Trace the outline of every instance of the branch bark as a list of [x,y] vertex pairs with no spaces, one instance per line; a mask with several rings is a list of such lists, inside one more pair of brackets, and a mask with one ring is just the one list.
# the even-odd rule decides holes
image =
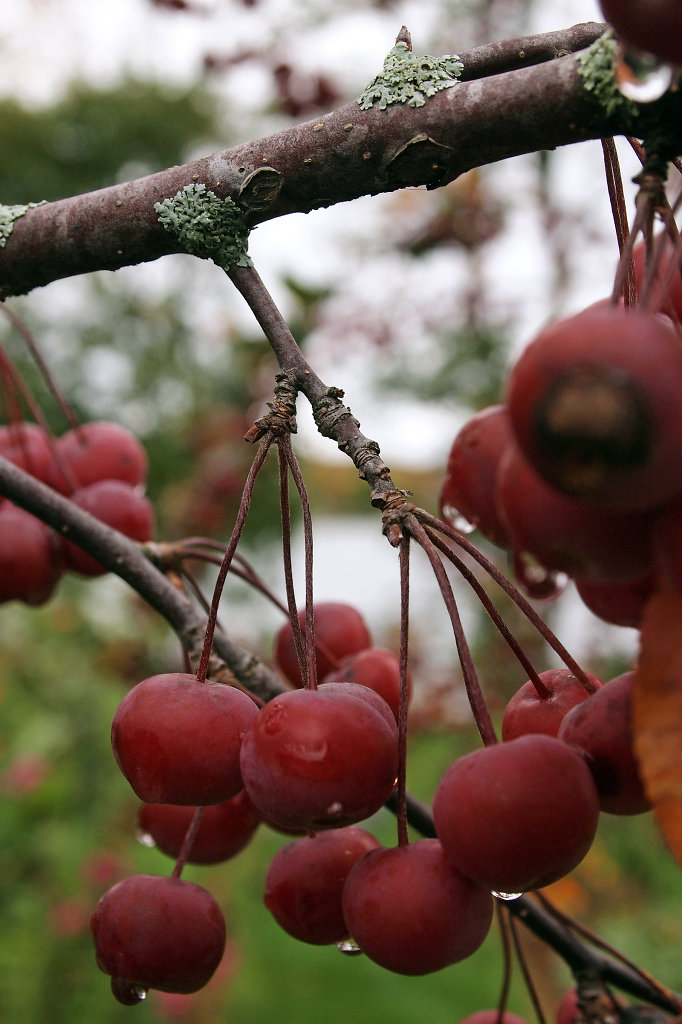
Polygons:
[[[590,24],[569,30],[495,44],[461,55],[465,69],[461,83],[434,96],[420,109],[401,104],[362,111],[355,100],[318,119],[300,124],[274,135],[214,153],[205,158],[98,191],[34,207],[17,220],[5,247],[0,250],[0,300],[62,278],[150,261],[180,249],[180,244],[161,226],[153,206],[193,182],[202,182],[220,198],[232,198],[244,211],[250,226],[295,212],[307,212],[371,194],[390,192],[408,186],[439,187],[474,167],[522,154],[621,133],[627,129],[616,114],[608,115],[593,94],[585,89],[572,50],[597,38],[603,26]],[[641,109],[643,125],[657,103]]]

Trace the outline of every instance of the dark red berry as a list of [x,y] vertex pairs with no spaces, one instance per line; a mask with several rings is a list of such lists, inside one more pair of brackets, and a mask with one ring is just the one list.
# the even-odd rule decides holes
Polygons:
[[[223,862],[235,856],[247,846],[261,821],[261,817],[245,791],[241,790],[237,795],[222,803],[205,806],[187,861],[196,864],[211,864]],[[196,807],[173,804],[150,803],[141,805],[138,814],[138,828],[142,841],[152,843],[171,858],[177,858],[195,813]]]
[[[400,691],[399,659],[392,651],[376,648],[369,648],[342,659],[338,668],[333,670],[325,677],[324,682],[350,682],[359,684],[379,694],[391,709],[397,720],[399,711]],[[412,692],[412,678],[408,670],[407,679],[408,703]]]
[[150,677],[133,687],[122,700],[114,715],[111,734],[113,751],[118,765],[139,798],[147,803],[166,803],[196,806],[221,803],[236,795],[242,788],[239,758],[242,739],[249,724],[258,715],[258,708],[249,696],[236,688],[210,681],[199,682],[193,674],[169,673]]
[[390,849],[383,848],[367,853],[352,869],[347,879],[343,896],[343,911],[349,933],[368,957],[388,970],[407,975],[420,975],[439,970],[467,958],[479,947],[487,935],[491,924],[493,905],[489,890],[465,877],[449,863],[439,842],[434,839],[424,839]]
[[320,945],[338,942],[349,935],[341,907],[344,883],[351,868],[367,851],[380,847],[379,841],[368,832],[355,826],[331,830],[292,841],[280,849],[271,862],[266,878],[264,900],[266,906],[281,927],[299,941]]
[[[504,712],[501,728],[502,739],[507,741],[529,733],[542,733],[556,737],[562,721],[567,712],[573,707],[587,699],[589,693],[578,679],[568,668],[546,670],[538,675],[548,693],[539,693],[532,680],[525,682],[509,701]],[[604,683],[600,678],[587,673],[589,679],[596,689]]]
[[[90,515],[133,540],[140,542],[148,541],[154,534],[154,514],[152,505],[144,496],[128,484],[114,480],[102,480],[74,492],[71,498],[72,502]],[[99,576],[107,572],[103,565],[71,541],[62,538],[62,553],[65,566],[73,571],[86,576]]]
[[0,507],[0,602],[19,600],[30,605],[40,605],[47,601],[53,593],[61,575],[61,560],[56,535],[41,521],[22,509],[5,501]]
[[[321,602],[314,605],[317,676],[319,680],[338,667],[341,659],[371,646],[371,636],[362,615],[350,605],[337,602]],[[291,624],[287,622],[280,630],[275,641],[275,661],[290,682],[297,686],[302,686],[303,682],[297,658]],[[302,631],[305,626],[305,611],[301,611],[298,616]]]
[[106,479],[121,480],[134,487],[145,483],[147,471],[147,456],[141,445],[131,433],[116,423],[103,421],[96,421],[77,426],[64,434],[56,441],[56,454],[78,489]]
[[134,990],[152,988],[170,992],[193,992],[203,987],[211,978],[221,960],[225,948],[226,930],[222,912],[210,893],[194,883],[173,877],[136,875],[119,882],[100,899],[92,915],[90,923],[95,945],[97,963],[101,970],[112,976],[114,993],[120,1001],[135,1003]]

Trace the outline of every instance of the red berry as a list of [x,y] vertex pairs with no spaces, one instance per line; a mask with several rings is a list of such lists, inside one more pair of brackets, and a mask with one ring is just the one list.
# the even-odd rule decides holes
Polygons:
[[[589,693],[574,674],[569,669],[561,668],[548,670],[539,674],[539,678],[549,692],[541,695],[531,680],[525,682],[509,701],[504,712],[501,728],[502,739],[507,741],[529,733],[541,733],[552,736],[556,736],[564,716],[573,707],[587,699]],[[603,680],[591,674],[586,673],[596,687],[602,686]]]
[[583,752],[595,782],[602,810],[613,814],[628,815],[642,813],[651,808],[644,789],[632,743],[631,718],[632,691],[634,672],[627,672],[605,684],[583,704],[576,707],[566,715],[559,731],[559,739]]
[[656,517],[653,530],[653,549],[656,566],[661,575],[678,591],[682,591],[682,498],[661,509]]
[[[393,652],[378,648],[369,648],[342,659],[338,668],[333,670],[325,677],[324,682],[346,682],[359,684],[379,694],[389,706],[397,720],[399,711],[400,691],[399,659]],[[407,681],[409,702],[412,690],[412,679],[408,670]]]
[[37,424],[23,421],[0,427],[0,454],[23,470],[42,482],[64,492],[68,489],[55,459],[56,442],[52,442],[47,432]]
[[423,839],[406,845],[369,852],[353,867],[347,879],[343,896],[343,911],[349,933],[368,957],[388,970],[407,975],[419,975],[439,970],[467,958],[481,945],[490,928],[493,909],[492,897],[487,889],[465,877],[449,863],[439,842],[434,839]]
[[[260,816],[245,791],[241,790],[237,795],[222,803],[205,806],[187,861],[194,864],[211,864],[223,862],[237,855],[251,840],[261,820]],[[196,807],[173,804],[150,803],[141,805],[138,815],[138,829],[143,841],[152,843],[171,858],[177,858],[195,813]]]
[[607,584],[583,580],[576,581],[576,589],[582,601],[591,612],[608,623],[624,627],[638,628],[647,603],[656,589],[656,576],[652,574],[633,581]]
[[592,844],[599,816],[598,797],[591,774],[579,752],[554,737],[541,734],[532,734],[477,750],[459,759],[447,770],[436,791],[433,806],[435,826],[448,858],[461,872],[497,892],[514,893],[544,886],[568,873],[582,860]]
[[285,931],[300,941],[320,945],[338,942],[349,935],[341,905],[344,883],[351,868],[368,851],[380,847],[378,839],[356,825],[324,832],[292,841],[280,849],[271,862],[266,878],[264,898],[265,905]]
[[397,778],[397,728],[389,708],[383,716],[365,700],[346,691],[353,684],[329,684],[314,690],[293,690],[277,696],[262,708],[244,737],[241,753],[241,771],[247,792],[268,823],[285,830],[303,829],[312,831],[354,824],[376,812],[392,792]]
[[6,501],[0,507],[0,602],[20,600],[30,605],[39,605],[48,600],[54,591],[61,574],[61,563],[56,535],[46,525],[29,513]]
[[132,688],[124,698],[114,714],[111,736],[114,755],[121,770],[139,798],[147,803],[167,803],[197,806],[221,803],[236,795],[242,787],[239,759],[242,738],[249,724],[258,714],[258,707],[245,693],[233,687],[209,681],[201,683],[193,674],[169,673],[149,677]]
[[501,460],[512,437],[506,406],[496,405],[482,410],[469,419],[456,436],[450,451],[445,475],[440,494],[440,509],[442,518],[456,528],[459,515],[475,526],[490,540],[501,547],[510,547],[507,529],[498,512],[495,495],[497,473]]
[[[152,505],[144,496],[128,484],[118,480],[102,480],[74,492],[71,498],[74,504],[97,519],[133,540],[141,543],[151,539],[154,531],[154,514]],[[99,576],[107,572],[103,565],[75,544],[62,538],[62,551],[65,564],[69,569],[86,576]]]
[[77,487],[81,488],[106,479],[121,480],[134,487],[145,483],[147,471],[147,456],[139,441],[128,431],[114,422],[96,421],[83,424],[64,433],[56,443],[57,456],[67,470]]
[[[661,253],[655,266],[649,268],[645,265],[647,252],[643,240],[634,247],[633,256],[637,294],[642,297],[645,287],[647,288],[647,299],[654,300],[660,293],[660,287],[663,282],[663,278],[667,278],[673,251],[672,244],[667,234],[662,245]],[[659,308],[662,312],[682,320],[682,274],[678,268],[673,275],[669,285],[663,295]],[[661,243],[660,237],[654,239],[651,254],[651,260],[658,250]]]
[[652,508],[664,504],[680,491],[682,472],[682,343],[666,319],[640,310],[594,308],[548,327],[527,347],[512,370],[508,385],[507,404],[514,434],[524,454],[546,481],[561,491],[602,508],[632,510]]
[[[356,609],[347,604],[335,602],[321,602],[314,605],[317,675],[320,680],[338,666],[342,658],[371,646],[371,638],[363,617]],[[275,660],[283,673],[295,686],[302,686],[303,682],[296,654],[291,624],[287,622],[280,630],[275,640]],[[300,611],[298,617],[302,631],[305,626],[305,611]]]
[[678,0],[599,0],[604,16],[624,41],[636,49],[650,52],[663,61],[673,64],[682,64],[682,8]]
[[136,875],[119,882],[100,899],[92,915],[90,923],[95,945],[97,962],[101,970],[112,976],[114,993],[122,1002],[139,1002],[140,994],[135,999],[135,990],[153,988],[171,992],[195,992],[209,981],[219,964],[225,947],[226,929],[222,912],[210,893],[198,885],[178,878]]
[[639,578],[651,570],[653,562],[651,535],[654,518],[651,512],[622,513],[585,506],[554,489],[536,473],[515,445],[509,445],[498,474],[497,489],[498,510],[507,528],[511,547],[516,551],[532,554],[547,570],[566,572],[570,577],[612,582]]
[[458,1024],[529,1024],[526,1020],[515,1014],[506,1010],[501,1017],[498,1009],[487,1009],[475,1012],[462,1019]]

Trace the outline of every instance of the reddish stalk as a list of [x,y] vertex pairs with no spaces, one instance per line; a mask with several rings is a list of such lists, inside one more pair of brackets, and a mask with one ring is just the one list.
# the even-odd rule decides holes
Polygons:
[[427,534],[439,551],[444,554],[474,591],[489,617],[526,672],[541,699],[548,699],[551,695],[551,691],[544,683],[523,649],[512,633],[480,582],[465,563],[434,531],[427,529]]
[[307,635],[303,633],[298,616],[294,585],[291,549],[291,521],[288,484],[289,466],[283,446],[279,444],[278,449],[280,501],[282,532],[283,566],[288,609],[288,615],[292,630],[294,644],[298,663],[304,688],[309,686],[308,652]]
[[509,919],[510,930],[517,960],[520,965],[526,987],[533,1005],[538,1022],[538,1024],[546,1024],[546,1018],[541,1006],[537,990],[532,978],[526,957],[521,945],[515,920],[510,914]]
[[401,540],[399,551],[400,583],[400,633],[399,656],[399,678],[398,753],[397,809],[398,846],[404,846],[409,842],[408,833],[406,787],[407,752],[408,686],[409,609],[409,581],[410,537],[406,533]]
[[204,807],[197,807],[189,827],[184,837],[182,845],[173,869],[171,877],[180,878],[182,871],[191,852],[201,821],[203,815]]
[[497,1006],[498,1011],[497,1024],[503,1024],[504,1015],[506,1011],[511,984],[513,963],[513,953],[511,937],[511,927],[508,909],[501,900],[495,900],[495,906],[502,942],[504,967],[501,988]]
[[248,474],[234,527],[215,584],[197,676],[199,682],[204,682],[206,678],[217,620],[217,613],[224,585],[236,547],[241,536],[251,502],[255,480],[265,461],[272,439],[269,435],[264,439],[257,452]]
[[453,591],[442,561],[428,535],[415,516],[410,515],[405,524],[406,528],[424,551],[433,569],[450,618],[455,638],[465,686],[474,719],[484,745],[490,745],[498,742],[489,712],[481,690],[475,667],[462,625]]
[[467,539],[447,524],[421,509],[419,509],[419,520],[426,526],[443,534],[453,541],[482,566],[491,577],[513,601],[542,637],[580,682],[584,689],[590,694],[594,693],[597,687],[589,678],[585,672],[534,609],[530,603],[495,565]]
[[[624,251],[629,233],[627,208],[617,150],[613,136],[601,140],[604,159],[605,174],[618,245],[621,258]],[[624,285],[624,300],[626,307],[630,308],[636,304],[637,299],[635,285],[634,266],[631,251],[627,261]]]

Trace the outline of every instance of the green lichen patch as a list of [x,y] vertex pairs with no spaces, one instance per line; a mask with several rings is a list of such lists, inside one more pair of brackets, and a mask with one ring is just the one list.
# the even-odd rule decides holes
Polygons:
[[15,221],[21,217],[23,217],[28,210],[40,206],[45,205],[46,199],[36,203],[31,203],[23,205],[6,205],[0,204],[0,248],[4,248],[13,230]]
[[457,85],[463,66],[457,55],[447,55],[439,58],[415,55],[402,40],[394,46],[385,59],[383,69],[369,84],[358,99],[359,106],[365,110],[375,106],[383,110],[390,104],[405,103],[412,107],[422,107],[428,98],[443,90]]
[[187,252],[203,258],[209,258],[226,271],[233,265],[252,266],[247,247],[249,230],[239,207],[231,198],[220,199],[202,183],[194,183],[186,186],[173,197],[156,204],[154,208],[158,214],[160,223],[172,234],[178,238]]
[[585,89],[594,94],[608,116],[622,115],[626,110],[629,117],[635,118],[638,114],[637,106],[622,95],[617,86],[615,69],[618,58],[618,45],[610,29],[585,50],[576,55],[578,70]]

